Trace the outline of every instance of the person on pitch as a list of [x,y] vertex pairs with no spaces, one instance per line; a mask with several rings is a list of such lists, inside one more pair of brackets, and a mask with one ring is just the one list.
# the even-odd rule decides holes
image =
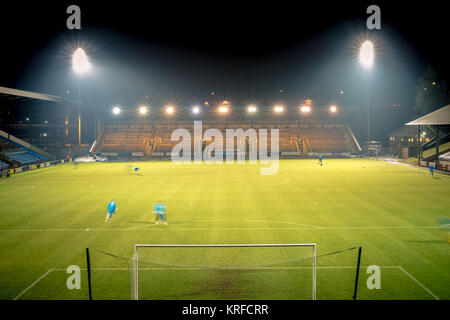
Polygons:
[[109,221],[109,223],[111,223],[112,217],[115,213],[117,210],[116,203],[113,199],[107,206],[107,214],[106,218],[105,223]]

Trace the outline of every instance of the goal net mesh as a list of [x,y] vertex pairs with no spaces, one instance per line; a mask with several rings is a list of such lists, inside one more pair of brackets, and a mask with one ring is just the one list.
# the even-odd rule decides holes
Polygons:
[[269,300],[289,299],[304,300],[315,299],[316,275],[316,244],[291,244],[289,245],[136,245],[134,254],[129,263],[130,279],[130,299],[158,300],[171,299],[207,299],[230,300],[248,299]]

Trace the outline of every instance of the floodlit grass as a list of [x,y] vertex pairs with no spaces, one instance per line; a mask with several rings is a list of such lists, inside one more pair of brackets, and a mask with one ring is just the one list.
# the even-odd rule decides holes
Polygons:
[[[0,299],[88,299],[87,291],[85,247],[91,248],[93,291],[94,299],[129,299],[130,283],[127,261],[98,253],[96,249],[131,259],[134,244],[305,243],[317,243],[318,255],[362,245],[363,253],[358,298],[366,299],[450,299],[450,247],[447,243],[447,235],[437,228],[436,219],[450,215],[450,177],[438,174],[431,178],[426,170],[370,160],[324,160],[324,166],[319,166],[316,160],[281,160],[278,175],[260,176],[260,165],[216,164],[176,165],[170,162],[143,162],[134,164],[140,167],[140,176],[125,173],[126,163],[89,163],[76,166],[70,164],[18,174],[0,181]],[[235,270],[195,269],[198,259],[188,260],[189,251],[175,251],[167,262],[175,267],[164,270],[141,267],[139,287],[145,298],[160,299],[244,299],[248,298],[291,299],[308,299],[310,294],[311,261],[307,259],[291,264],[274,265],[272,270]],[[352,299],[357,250],[318,258],[317,281],[317,299]],[[282,253],[243,250],[234,257],[237,266],[276,261]],[[68,275],[65,270],[70,264],[82,267],[81,290],[68,290],[66,284]],[[162,201],[167,204],[169,225],[153,225],[152,204]],[[381,289],[369,290],[366,285],[368,265],[378,265],[381,269]],[[111,224],[105,224],[106,204],[113,199],[117,201],[118,211]],[[221,255],[215,251],[214,260],[208,250],[204,252],[204,260],[220,264]],[[312,252],[300,249],[298,257],[306,257]],[[149,252],[144,260],[151,261],[156,257]],[[296,252],[289,252],[289,258],[297,256]],[[185,268],[188,261],[194,269]],[[203,256],[195,252],[199,260]]]

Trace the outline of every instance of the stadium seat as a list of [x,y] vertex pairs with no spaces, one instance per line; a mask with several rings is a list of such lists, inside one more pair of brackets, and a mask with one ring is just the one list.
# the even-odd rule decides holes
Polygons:
[[6,169],[9,168],[9,164],[6,163],[0,160],[0,170]]
[[[298,147],[301,143],[299,139],[308,139],[308,152],[335,153],[353,152],[353,144],[349,134],[345,125],[337,123],[323,121],[318,121],[311,119],[301,124],[285,122],[274,124],[272,119],[262,119],[257,123],[251,125],[258,133],[260,129],[268,129],[267,144],[269,148],[271,141],[270,129],[279,129],[279,152],[297,152],[304,149]],[[166,123],[147,124],[107,125],[104,132],[103,139],[99,144],[99,151],[124,152],[141,152],[145,151],[148,145],[153,152],[170,152],[178,142],[171,141],[171,136],[173,131],[178,128],[183,128],[188,130],[191,134],[191,142],[193,146],[193,122]],[[225,140],[226,129],[247,129],[251,126],[245,121],[241,121],[237,120],[226,123],[216,120],[202,122],[202,129],[203,133],[210,128],[214,128],[219,129],[222,133]]]

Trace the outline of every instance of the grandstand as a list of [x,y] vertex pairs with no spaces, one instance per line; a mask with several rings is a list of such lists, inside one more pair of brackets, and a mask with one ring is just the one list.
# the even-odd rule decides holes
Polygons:
[[0,170],[6,169],[9,168],[9,164],[6,163],[0,160]]
[[[194,120],[202,120],[202,135],[209,128],[219,129],[225,138],[226,129],[241,129],[245,130],[252,128],[256,130],[265,129],[269,130],[267,143],[270,147],[270,129],[279,129],[279,150],[282,156],[314,156],[319,153],[337,156],[348,156],[359,153],[361,149],[350,127],[338,117],[330,117],[327,111],[318,110],[314,116],[306,117],[269,117],[268,111],[264,114],[259,114],[257,118],[239,117],[238,113],[245,108],[235,107],[236,114],[228,118],[218,117],[216,111],[209,109],[204,111],[201,118],[193,119],[191,115],[180,115],[175,119],[170,119],[155,115],[151,120],[138,122],[130,118],[121,119],[119,124],[117,119],[106,120],[99,132],[98,139],[92,151],[102,153],[109,156],[118,155],[125,156],[129,155],[152,156],[167,156],[178,141],[171,141],[171,134],[176,129],[183,128],[189,130],[193,143],[194,129]],[[210,141],[204,141],[203,146],[207,145]],[[246,144],[248,148],[248,138]]]
[[[57,96],[35,92],[15,89],[0,86],[0,129],[3,133],[0,135],[8,139],[10,135],[15,137],[21,140],[20,144],[28,144],[41,149],[38,153],[50,158],[65,158],[67,154],[74,154],[74,148],[81,150],[76,150],[75,155],[87,154],[88,146],[84,147],[78,146],[78,133],[77,108],[73,107],[79,102],[69,99],[63,99]],[[82,132],[88,136],[88,129]],[[87,125],[87,121],[83,121],[82,126]],[[91,138],[88,138],[91,144]]]
[[27,165],[51,160],[51,155],[40,149],[34,146],[32,146],[21,140],[13,136],[9,135],[2,131],[0,131],[0,155],[4,158],[8,159],[21,165]]
[[9,153],[5,155],[23,165],[31,164],[39,162],[41,158],[34,156],[34,155],[27,152],[19,152],[15,153]]
[[[450,150],[447,142],[450,142],[450,105],[446,105],[446,106],[425,115],[413,121],[411,121],[405,124],[407,126],[414,127],[417,133],[416,141],[418,142],[418,147],[415,152],[418,156],[418,164],[421,165],[421,160],[425,161],[425,163],[428,167],[430,161],[434,161],[433,163],[435,167],[447,171],[450,165],[448,161],[444,161],[440,164],[440,157],[447,153]],[[425,139],[425,143],[421,143],[423,138],[427,132],[431,132],[432,138],[430,139]],[[434,147],[434,153],[422,154],[425,151]],[[442,147],[439,145],[443,144]]]

